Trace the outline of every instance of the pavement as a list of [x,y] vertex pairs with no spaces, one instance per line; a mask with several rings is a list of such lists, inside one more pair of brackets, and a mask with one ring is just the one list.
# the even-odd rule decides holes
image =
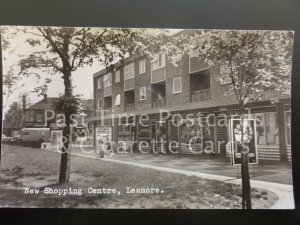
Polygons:
[[[241,173],[241,169],[240,165],[232,166],[229,158],[214,156],[209,156],[203,157],[203,156],[170,154],[166,155],[153,154],[131,153],[123,153],[121,154],[106,154],[105,158],[113,159],[123,161],[163,167],[186,170],[190,171],[224,176],[236,178],[240,178]],[[259,161],[259,163],[254,165],[249,165],[249,171],[251,180],[256,180],[277,183],[292,185],[293,184],[292,177],[292,166],[290,162],[283,163],[276,161],[271,162],[269,161]],[[84,152],[79,148],[72,148],[72,152],[82,155],[86,155],[95,157],[99,157],[97,153],[93,148],[84,148]]]
[[[211,156],[209,157],[176,155],[168,155],[148,154],[134,153],[110,154],[106,153],[104,158],[100,159],[100,160],[133,166],[187,175],[188,176],[195,176],[201,178],[220,181],[237,185],[241,185],[241,181],[240,176],[241,170],[240,166],[232,166],[229,158]],[[260,162],[255,165],[249,165],[249,169],[251,182],[251,187],[265,189],[274,192],[278,197],[278,201],[270,208],[275,209],[294,209],[294,200],[292,180],[292,172],[291,163],[269,162]],[[72,148],[72,154],[77,156],[89,158],[98,158],[97,152],[92,148],[88,149],[84,152],[79,148]]]

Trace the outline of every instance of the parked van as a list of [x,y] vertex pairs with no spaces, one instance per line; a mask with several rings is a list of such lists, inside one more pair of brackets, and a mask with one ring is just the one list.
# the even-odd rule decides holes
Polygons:
[[46,142],[50,142],[50,136],[51,138],[50,132],[50,128],[23,128],[20,133],[19,138],[18,136],[18,141],[37,141]]

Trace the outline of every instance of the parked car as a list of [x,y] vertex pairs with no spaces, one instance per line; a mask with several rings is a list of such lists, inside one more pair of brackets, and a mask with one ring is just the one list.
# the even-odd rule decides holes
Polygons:
[[18,141],[37,141],[46,142],[50,142],[51,136],[50,132],[50,128],[23,128],[18,138]]
[[13,141],[12,137],[9,137],[3,134],[2,135],[2,141]]

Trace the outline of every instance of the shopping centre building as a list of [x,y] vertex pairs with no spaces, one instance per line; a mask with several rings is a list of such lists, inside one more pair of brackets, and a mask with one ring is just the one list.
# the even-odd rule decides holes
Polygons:
[[[140,152],[141,145],[144,150],[155,153],[166,154],[175,151],[181,154],[191,154],[195,152],[202,152],[196,155],[218,155],[226,157],[226,147],[230,139],[230,131],[229,120],[235,115],[239,113],[239,106],[234,94],[227,94],[231,83],[226,81],[220,82],[217,77],[226,72],[226,68],[222,65],[210,67],[198,59],[187,54],[177,58],[176,66],[170,62],[164,53],[160,53],[151,58],[146,55],[137,55],[125,59],[123,63],[117,63],[106,69],[101,70],[93,75],[94,85],[94,97],[95,115],[86,119],[94,131],[94,138],[96,145],[99,139],[104,138],[108,141],[127,143],[129,147],[133,145],[133,151]],[[252,117],[260,120],[260,126],[256,126],[256,139],[258,156],[259,160],[291,161],[291,117],[290,96],[272,92],[267,94],[260,100],[249,104],[248,114]],[[215,144],[210,152],[200,151],[205,148],[207,140]],[[169,145],[175,140],[179,145]],[[192,125],[188,126],[191,121],[195,121]],[[274,102],[274,96],[279,100]],[[196,140],[191,144],[190,139]]]

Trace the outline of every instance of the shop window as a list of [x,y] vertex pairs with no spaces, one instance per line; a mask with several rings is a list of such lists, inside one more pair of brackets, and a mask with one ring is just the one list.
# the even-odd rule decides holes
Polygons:
[[258,113],[260,114],[255,114],[256,123],[257,137],[257,144],[260,145],[278,145],[279,143],[278,130],[277,118],[277,114],[275,113]]

